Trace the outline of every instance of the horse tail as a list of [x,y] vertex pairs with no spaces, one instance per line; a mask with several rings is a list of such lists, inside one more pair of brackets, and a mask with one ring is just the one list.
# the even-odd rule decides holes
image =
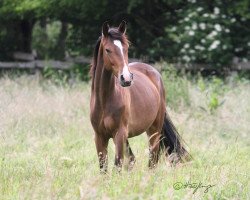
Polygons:
[[174,163],[188,161],[192,159],[192,157],[184,147],[183,145],[184,141],[179,134],[176,128],[170,118],[167,112],[165,114],[164,121],[161,134],[160,147],[161,150],[165,150],[166,154],[166,156],[169,155],[169,159],[171,163]]

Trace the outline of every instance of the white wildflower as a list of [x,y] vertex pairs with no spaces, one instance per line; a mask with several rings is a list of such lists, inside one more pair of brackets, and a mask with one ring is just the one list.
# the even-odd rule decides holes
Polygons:
[[243,50],[243,48],[239,47],[241,48],[237,48],[236,47],[235,52],[239,52]]
[[185,26],[184,30],[185,29],[186,30],[190,30],[190,26]]
[[204,23],[200,23],[199,26],[201,30],[205,30],[206,28],[206,24]]
[[233,23],[237,21],[235,20],[237,19],[233,18],[230,20],[232,24]]
[[225,29],[225,32],[228,33],[231,31],[229,29]]
[[198,7],[197,10],[199,12],[200,12],[204,9],[202,7]]
[[190,44],[186,43],[184,46],[185,49],[190,47]]
[[214,40],[216,41],[212,41],[214,42],[210,45],[209,50],[211,51],[217,48],[220,43],[220,41],[218,40]]
[[218,31],[220,32],[222,29],[220,24],[215,24],[214,28]]
[[197,29],[197,24],[195,23],[192,24],[192,29],[195,30]]
[[227,48],[227,45],[223,45],[222,48],[224,50],[228,49]]
[[189,13],[188,16],[190,18],[192,18],[194,15],[193,11],[192,13]]
[[187,21],[185,22],[189,21],[189,19],[187,16],[185,19],[184,17],[184,21]]
[[208,17],[209,15],[210,14],[207,13],[203,14],[203,17]]
[[215,7],[214,10],[214,14],[218,15],[220,13],[220,9],[217,7]]
[[201,50],[201,51],[205,50],[205,47],[204,47],[200,45],[196,45],[195,48],[197,50]]
[[201,43],[204,43],[202,44],[206,43],[206,40],[205,39],[201,39]]
[[211,19],[215,19],[216,17],[216,15],[212,14],[210,14]]
[[189,62],[191,60],[189,56],[185,55],[184,57],[183,55],[183,60],[187,62]]
[[201,46],[200,50],[202,51],[205,50],[205,47]]
[[180,51],[181,53],[185,53],[186,51],[185,47],[184,49],[183,47]]
[[189,51],[190,54],[194,54],[195,52],[195,50],[191,49]]
[[247,58],[243,58],[242,60],[245,64],[246,62],[247,64],[248,60]]
[[218,34],[217,31],[213,30],[208,36],[207,34],[207,38],[212,39]]
[[200,45],[195,45],[195,49],[199,50],[200,49]]
[[195,34],[195,32],[191,30],[191,32],[190,30],[188,34],[191,36],[194,36]]
[[248,42],[247,45],[250,46],[250,42]]
[[178,30],[177,29],[174,25],[171,30],[174,31]]

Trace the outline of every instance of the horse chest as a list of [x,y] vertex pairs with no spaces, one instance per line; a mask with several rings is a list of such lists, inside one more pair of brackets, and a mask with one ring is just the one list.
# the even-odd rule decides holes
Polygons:
[[106,105],[104,110],[96,109],[94,109],[91,119],[92,124],[96,132],[98,132],[102,134],[104,133],[109,135],[111,136],[116,132],[119,127],[121,116],[124,112],[125,108],[124,106],[114,105]]
[[115,105],[109,104],[108,106],[107,104],[103,117],[103,124],[106,130],[110,131],[111,132],[116,131],[119,126],[120,122],[122,119],[122,115],[123,115],[125,110],[125,106],[119,105]]

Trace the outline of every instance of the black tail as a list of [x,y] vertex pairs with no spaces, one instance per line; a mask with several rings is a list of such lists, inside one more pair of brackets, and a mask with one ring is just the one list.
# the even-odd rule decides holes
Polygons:
[[165,149],[167,154],[171,156],[172,155],[178,156],[175,158],[173,158],[172,162],[186,161],[191,159],[192,158],[191,156],[183,146],[184,141],[183,140],[176,129],[171,120],[167,112],[166,112],[163,125],[162,130],[160,145],[160,146],[162,150]]

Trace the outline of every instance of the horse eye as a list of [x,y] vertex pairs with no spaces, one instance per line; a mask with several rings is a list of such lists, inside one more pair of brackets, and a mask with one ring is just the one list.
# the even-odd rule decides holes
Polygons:
[[111,50],[107,49],[105,49],[106,53],[111,53]]

